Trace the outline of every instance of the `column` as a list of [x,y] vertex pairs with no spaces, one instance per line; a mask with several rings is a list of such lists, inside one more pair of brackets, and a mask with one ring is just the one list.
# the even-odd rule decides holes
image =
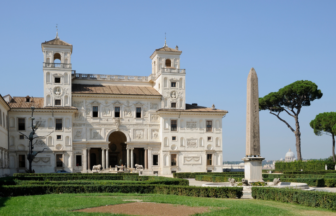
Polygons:
[[129,157],[129,148],[127,148],[127,168],[130,168]]
[[82,164],[82,168],[83,172],[87,172],[87,148],[84,148],[83,151]]
[[144,154],[144,169],[148,169],[148,156],[147,158],[148,149],[145,149]]
[[106,169],[110,168],[109,167],[109,149],[106,149]]
[[134,161],[133,151],[134,149],[132,147],[131,152],[131,164],[130,168],[133,168],[133,159]]
[[[147,153],[148,157],[146,158],[148,159],[147,164],[148,167],[146,168],[149,169],[151,169],[153,164],[152,159],[153,159],[152,154],[152,148],[148,148]],[[150,165],[150,168],[149,167]]]
[[104,150],[105,149],[101,148],[102,153],[101,160],[101,165],[103,170],[104,170],[105,164],[105,157]]
[[87,156],[88,160],[88,164],[87,162],[88,166],[88,171],[91,171],[90,158],[90,148],[88,148],[88,158]]
[[73,173],[74,172],[76,165],[76,155],[74,151],[72,153],[72,164],[71,162],[72,166],[71,164],[72,168]]

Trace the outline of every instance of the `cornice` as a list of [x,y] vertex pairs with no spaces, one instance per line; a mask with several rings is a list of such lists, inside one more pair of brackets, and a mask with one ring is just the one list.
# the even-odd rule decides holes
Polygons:
[[[50,112],[59,113],[74,113],[78,111],[77,109],[62,109],[56,108],[58,109],[53,109],[47,108],[49,109],[36,109],[35,108],[34,113],[38,112],[39,113],[52,113]],[[8,112],[26,112],[30,113],[33,111],[30,109],[14,108],[13,108]]]
[[198,111],[200,112],[194,111],[180,111],[182,112],[176,111],[159,111],[155,112],[160,116],[167,115],[173,115],[182,116],[187,115],[185,116],[194,115],[199,115],[197,116],[204,115],[202,116],[207,115],[224,116],[229,112],[225,111],[221,112],[217,111],[218,112],[212,112]]
[[97,94],[72,94],[72,98],[74,99],[76,97],[82,97],[93,98],[91,97],[98,98],[108,98],[125,99],[140,99],[138,98],[145,99],[160,99],[161,101],[162,95],[153,96],[139,95],[115,95]]

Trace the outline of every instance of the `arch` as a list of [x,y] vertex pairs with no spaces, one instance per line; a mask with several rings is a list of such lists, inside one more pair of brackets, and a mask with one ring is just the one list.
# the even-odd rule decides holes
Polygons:
[[199,143],[202,148],[204,145],[203,138],[200,138],[200,139]]
[[115,131],[111,133],[108,138],[109,142],[108,149],[108,155],[109,160],[108,163],[108,167],[111,166],[115,167],[114,166],[123,164],[127,164],[127,144],[126,146],[127,137],[124,132],[120,131]]
[[46,83],[50,83],[50,72],[47,72],[46,75]]
[[59,53],[55,53],[54,56],[54,61],[56,64],[55,60],[57,60],[61,61],[61,55]]
[[170,59],[166,59],[165,62],[165,66],[167,67],[171,67],[171,60]]
[[110,135],[115,132],[118,132],[123,134],[126,138],[126,142],[130,142],[131,140],[129,133],[125,131],[120,131],[113,129],[115,130],[110,130],[107,134],[105,138],[106,142],[110,142]]
[[68,74],[66,72],[64,75],[64,83],[67,84],[68,84],[68,79],[69,81]]
[[164,139],[164,146],[168,147],[169,146],[168,139],[166,136]]
[[183,147],[184,147],[184,138],[182,136],[180,139],[180,146]]

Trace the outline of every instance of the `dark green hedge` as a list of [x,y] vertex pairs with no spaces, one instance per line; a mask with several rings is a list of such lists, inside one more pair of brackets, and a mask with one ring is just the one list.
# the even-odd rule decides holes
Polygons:
[[328,159],[329,160],[317,160],[301,161],[287,162],[283,162],[279,161],[275,163],[275,170],[280,171],[301,171],[301,169],[304,171],[324,171],[325,169],[325,165],[327,165],[329,171],[330,170],[334,170],[335,164],[333,161]]
[[[307,183],[307,185],[314,187],[325,187],[325,179],[321,178],[317,179],[311,178],[280,178],[280,181],[283,182],[294,182],[303,183]],[[269,182],[271,182],[275,179],[273,178],[263,178],[264,181]]]
[[[325,178],[326,176],[327,175],[317,174],[262,174],[263,178],[281,178],[279,179],[284,178]],[[334,176],[330,176],[330,178],[334,178],[335,177],[336,179],[336,175]]]
[[196,178],[197,175],[216,175],[220,176],[233,175],[244,175],[244,173],[242,172],[224,172],[214,173],[216,172],[212,173],[202,172],[188,173],[184,173],[180,172],[182,173],[173,173],[173,177],[176,178]]
[[138,173],[68,173],[64,174],[58,173],[15,173],[14,172],[13,177],[18,177],[35,176],[47,177],[52,176],[52,177],[61,176],[78,176],[76,177],[85,176],[94,176],[98,175],[111,176],[139,176]]
[[336,210],[336,193],[326,192],[311,191],[307,191],[295,189],[282,189],[266,187],[252,187],[252,197],[255,199],[270,200],[284,202],[289,203],[293,203],[313,207],[319,207],[329,209]]
[[79,176],[65,175],[67,174],[60,176],[33,176],[15,177],[15,179],[26,181],[24,180],[43,181],[59,181],[78,180],[123,180],[123,176],[119,175],[114,175],[116,176],[110,175],[95,175]]
[[321,171],[284,171],[283,174],[315,174],[319,175],[332,174],[336,174],[336,171],[334,170],[323,170]]
[[12,196],[35,195],[41,194],[60,193],[100,193],[104,192],[113,193],[150,193],[167,194],[188,196],[201,197],[224,198],[241,198],[242,194],[243,187],[194,187],[185,186],[151,185],[115,185],[111,186],[99,185],[46,185],[10,185],[6,186],[0,186],[0,196],[6,196],[4,197]]
[[241,181],[244,177],[244,175],[229,175],[225,176],[209,175],[197,175],[195,179],[199,181],[217,182],[228,182],[229,180],[227,179],[232,178],[233,178],[237,181]]

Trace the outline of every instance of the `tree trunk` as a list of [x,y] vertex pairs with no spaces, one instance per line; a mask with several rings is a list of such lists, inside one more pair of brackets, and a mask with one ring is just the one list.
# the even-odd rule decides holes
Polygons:
[[332,152],[334,164],[336,162],[335,157],[335,138],[333,133],[331,133],[332,137]]
[[297,115],[293,118],[295,118],[296,129],[294,133],[295,133],[296,140],[296,144],[297,158],[300,161],[302,161],[301,146],[301,135],[299,122],[298,117],[298,115]]

